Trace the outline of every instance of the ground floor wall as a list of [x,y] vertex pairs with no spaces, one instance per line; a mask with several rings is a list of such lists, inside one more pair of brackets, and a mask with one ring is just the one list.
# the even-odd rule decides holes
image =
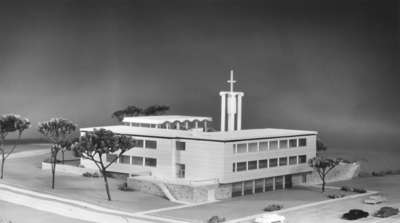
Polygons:
[[[150,178],[142,177],[137,177],[139,178],[132,177],[128,179],[128,185],[134,189],[159,196],[166,197],[174,197],[171,199],[178,201],[190,203],[197,203],[218,200],[228,199],[232,197],[248,195],[270,191],[288,189],[296,185],[306,183],[307,173],[300,173],[302,174],[286,175],[237,182],[225,184],[194,185],[186,184],[176,184],[169,182],[164,182]],[[168,190],[168,195],[164,194],[166,193],[165,188]],[[160,187],[164,187],[164,191]]]

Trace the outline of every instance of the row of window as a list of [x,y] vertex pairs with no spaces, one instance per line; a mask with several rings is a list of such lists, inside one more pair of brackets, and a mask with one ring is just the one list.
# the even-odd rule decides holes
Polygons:
[[307,146],[307,139],[305,138],[294,138],[292,139],[272,140],[266,141],[243,143],[233,144],[233,152],[234,154],[238,153],[257,152],[261,152],[270,150],[281,149],[292,148],[303,147]]
[[307,158],[306,155],[302,155],[298,156],[293,156],[276,158],[257,160],[255,160],[240,162],[233,163],[232,171],[234,172],[238,172],[242,171],[259,169],[270,168],[281,166],[303,164],[307,162]]
[[149,140],[135,139],[135,147],[138,148],[155,149],[157,149],[157,141],[153,140]]
[[[147,157],[133,156],[123,155],[119,157],[119,161],[117,162],[120,164],[128,164],[140,166],[156,167],[157,165],[157,159],[155,158]],[[107,162],[110,162],[117,158],[117,155],[112,154],[108,154],[107,157]]]
[[286,188],[291,188],[293,184],[292,181],[292,177],[291,175],[288,175],[284,176],[279,176],[268,178],[264,178],[247,181],[241,182],[237,182],[232,184],[232,197],[247,195],[256,193],[260,193],[269,191],[278,190]]

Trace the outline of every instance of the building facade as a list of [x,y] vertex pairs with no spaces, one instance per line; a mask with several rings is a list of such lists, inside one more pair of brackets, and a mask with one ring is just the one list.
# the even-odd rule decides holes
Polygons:
[[[130,177],[146,176],[150,179],[155,179],[159,182],[181,185],[206,185],[214,193],[222,188],[229,196],[237,196],[293,187],[292,184],[306,183],[307,174],[312,170],[308,165],[308,160],[316,156],[316,144],[317,132],[313,131],[278,129],[241,129],[242,100],[243,92],[233,92],[233,74],[228,82],[232,85],[230,91],[221,93],[221,131],[208,132],[208,124],[213,120],[209,117],[185,116],[162,116],[128,117],[123,120],[123,125],[86,128],[81,129],[81,134],[97,128],[102,128],[110,130],[117,134],[132,136],[137,142],[135,147],[124,153],[108,170],[115,172],[127,173]],[[91,161],[82,159],[81,164],[89,168],[95,168]],[[114,158],[113,154],[105,159],[110,160]]]

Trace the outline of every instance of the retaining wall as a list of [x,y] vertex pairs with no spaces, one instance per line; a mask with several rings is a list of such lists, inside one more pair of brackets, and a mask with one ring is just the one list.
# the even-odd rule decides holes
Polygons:
[[[361,166],[359,162],[349,163],[345,163],[341,162],[341,163],[329,172],[326,178],[326,182],[334,182],[338,181],[349,180],[353,178],[358,176],[360,169]],[[307,184],[321,184],[322,182],[320,178],[320,177],[316,171],[313,171],[312,174],[308,175],[307,178]]]

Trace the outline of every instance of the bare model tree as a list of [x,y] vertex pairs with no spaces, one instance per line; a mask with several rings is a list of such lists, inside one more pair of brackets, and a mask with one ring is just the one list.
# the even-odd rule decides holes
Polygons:
[[127,108],[120,110],[116,111],[112,114],[112,118],[116,118],[121,123],[124,117],[135,116],[140,116],[159,115],[163,114],[166,112],[170,109],[170,107],[165,105],[153,105],[146,108],[145,109],[134,106],[128,106]]
[[71,148],[72,142],[72,138],[77,128],[77,125],[68,120],[61,118],[54,118],[48,121],[39,123],[38,131],[44,136],[47,137],[52,144],[50,150],[51,148],[51,153],[50,160],[52,168],[52,189],[54,189],[55,183],[55,173],[57,161],[57,156],[58,152],[72,149]]
[[326,179],[327,174],[333,169],[340,163],[340,160],[336,159],[333,159],[325,158],[322,156],[317,156],[309,160],[309,165],[316,170],[320,177],[322,181],[322,192],[324,192],[325,191]]
[[[4,115],[0,117],[0,151],[2,156],[1,157],[1,172],[0,179],[3,179],[4,167],[6,159],[15,151],[17,144],[20,140],[23,132],[24,131],[30,127],[30,123],[28,119],[26,118],[22,118],[21,116],[13,114],[7,114],[9,115]],[[11,148],[10,149],[6,149],[4,143],[5,145],[5,140],[8,134],[14,132],[18,133],[17,134],[17,140],[15,140]]]
[[[96,129],[92,132],[88,132],[84,135],[79,138],[79,142],[73,145],[73,149],[84,158],[90,160],[95,163],[103,177],[108,200],[111,201],[111,198],[107,176],[107,168],[117,161],[118,158],[122,156],[125,152],[134,147],[135,143],[133,139],[129,137],[122,135],[117,135],[112,132],[108,130],[102,129],[96,130]],[[111,155],[115,155],[107,161],[107,156]]]

